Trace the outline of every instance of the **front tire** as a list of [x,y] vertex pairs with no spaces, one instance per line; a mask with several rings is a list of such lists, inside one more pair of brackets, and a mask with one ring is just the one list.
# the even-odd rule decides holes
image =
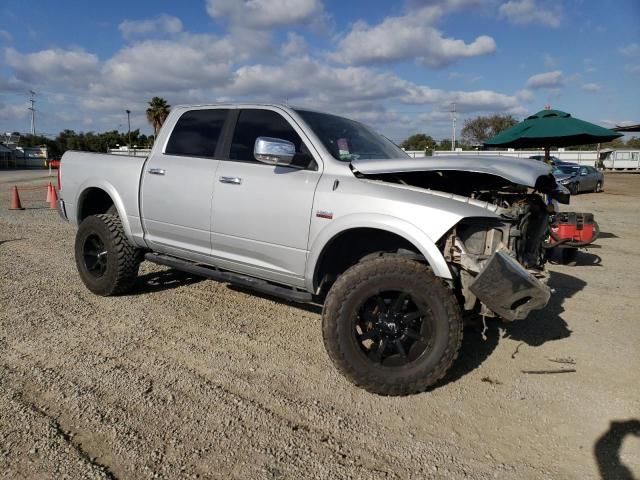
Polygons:
[[138,274],[138,269],[142,259],[141,251],[129,243],[126,237],[120,220],[117,215],[101,214],[87,217],[80,225],[77,232],[75,242],[75,258],[78,271],[83,282],[89,290],[98,295],[109,296],[128,292],[132,287]]
[[577,195],[579,192],[579,188],[578,183],[572,183],[569,188],[571,196],[572,195]]
[[595,188],[595,193],[600,193],[602,190],[602,183],[599,181],[598,181]]
[[389,255],[370,259],[354,265],[338,278],[327,295],[322,314],[322,323],[324,343],[329,356],[340,372],[353,383],[373,393],[385,395],[403,395],[421,392],[442,378],[454,362],[461,344],[463,324],[459,307],[453,292],[423,264],[399,256]]

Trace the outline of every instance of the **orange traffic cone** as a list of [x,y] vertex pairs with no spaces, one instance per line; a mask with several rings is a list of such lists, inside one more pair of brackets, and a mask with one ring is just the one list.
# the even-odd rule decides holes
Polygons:
[[52,187],[53,187],[51,182],[50,181],[47,187],[46,202],[49,203],[51,202],[51,193]]
[[10,210],[24,210],[24,208],[22,207],[17,187],[13,185],[11,192],[11,203],[9,209]]
[[51,186],[50,206],[50,209],[57,209],[57,203],[58,199],[55,187]]

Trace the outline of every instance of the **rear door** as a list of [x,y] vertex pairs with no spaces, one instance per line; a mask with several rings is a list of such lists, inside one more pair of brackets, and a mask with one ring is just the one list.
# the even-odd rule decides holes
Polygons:
[[[321,164],[311,154],[310,143],[302,130],[286,113],[266,107],[240,110],[230,142],[228,159],[222,160],[216,174],[214,193],[212,238],[214,255],[217,259],[216,264],[233,270],[284,283],[304,285],[303,279],[306,261],[311,213],[316,186],[321,176]],[[295,167],[274,166],[259,162],[254,158],[253,151],[255,140],[261,136],[277,138],[293,142],[296,148]]]
[[216,170],[219,164],[219,153],[222,149],[220,139],[229,111],[228,109],[207,108],[187,110],[179,117],[163,149],[158,149],[147,161],[142,175],[141,196],[141,211],[146,241],[153,248],[159,251],[189,256],[189,252],[207,255],[211,254],[211,241],[210,237],[213,188]]

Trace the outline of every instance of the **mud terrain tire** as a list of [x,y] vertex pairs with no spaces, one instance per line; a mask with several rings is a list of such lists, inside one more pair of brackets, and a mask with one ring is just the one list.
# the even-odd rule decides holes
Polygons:
[[142,259],[142,252],[131,244],[126,237],[118,215],[100,214],[87,217],[80,225],[77,232],[75,242],[75,260],[81,279],[89,290],[98,295],[109,296],[126,293],[131,289],[138,275],[138,269]]
[[[458,304],[452,291],[423,264],[397,255],[389,255],[365,260],[351,267],[337,279],[327,295],[322,314],[322,325],[324,344],[330,358],[339,371],[354,384],[374,393],[385,395],[406,395],[423,391],[443,377],[455,360],[462,341],[463,322]],[[384,358],[391,348],[396,348],[394,354]],[[417,320],[407,320],[418,315]],[[384,348],[379,346],[385,339]]]

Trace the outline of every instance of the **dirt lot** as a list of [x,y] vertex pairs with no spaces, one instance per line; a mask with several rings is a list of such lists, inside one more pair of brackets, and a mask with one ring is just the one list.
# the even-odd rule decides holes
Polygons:
[[[598,247],[579,254],[577,267],[551,265],[551,286],[557,290],[549,306],[527,320],[510,325],[490,321],[487,341],[482,340],[479,329],[467,329],[460,357],[447,378],[427,393],[401,398],[378,397],[351,386],[331,366],[322,345],[318,310],[302,308],[144,263],[134,295],[106,299],[89,294],[77,277],[72,252],[74,230],[44,205],[44,190],[23,193],[24,211],[8,211],[10,185],[41,185],[49,180],[43,175],[0,172],[0,478],[599,478],[629,478],[640,475],[640,296],[640,175],[608,174],[605,193],[579,195],[572,208],[595,212],[603,233]],[[522,370],[538,370],[576,368],[576,373],[528,374]]]

